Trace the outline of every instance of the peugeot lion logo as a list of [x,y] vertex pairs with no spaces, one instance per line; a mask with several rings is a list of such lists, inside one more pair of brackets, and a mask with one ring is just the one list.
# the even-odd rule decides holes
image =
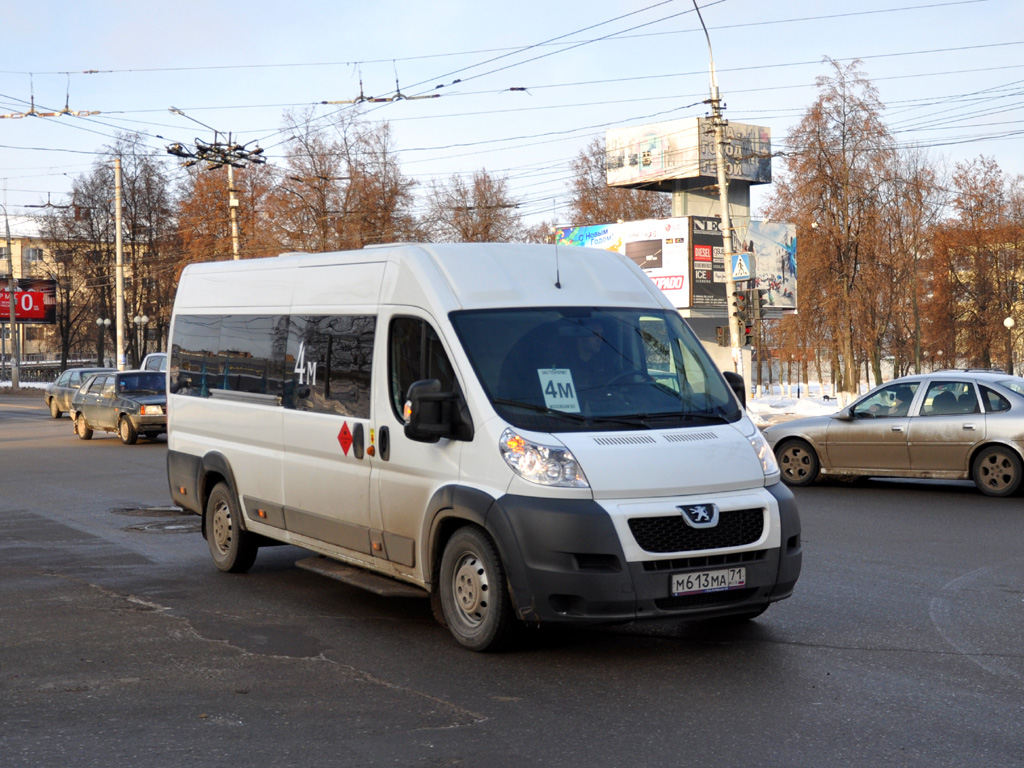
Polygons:
[[683,505],[677,507],[680,511],[685,522],[691,527],[697,529],[714,527],[718,524],[719,518],[719,509],[716,504],[711,503],[707,504]]

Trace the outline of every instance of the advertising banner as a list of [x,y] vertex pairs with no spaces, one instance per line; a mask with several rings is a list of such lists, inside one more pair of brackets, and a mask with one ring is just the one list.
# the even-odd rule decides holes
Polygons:
[[[54,324],[56,320],[56,281],[51,279],[36,279],[24,278],[16,281],[15,304],[15,322],[26,324]],[[4,282],[0,287],[0,322],[9,322],[10,311],[8,283]]]
[[[706,178],[712,182],[717,178],[717,156],[713,129],[710,120],[702,117],[615,129],[606,132],[606,178],[608,186],[641,187],[672,191],[670,180]],[[729,121],[725,129],[726,139],[724,149],[728,178],[756,184],[770,183],[771,179],[771,136],[769,128]]]
[[578,227],[564,227],[556,230],[556,244],[599,248],[618,252],[633,260],[655,283],[678,309],[690,307],[690,270],[688,240],[689,222],[688,218],[670,218]]
[[726,295],[727,266],[724,251],[722,234],[719,227],[720,221],[717,217],[695,217],[690,217],[692,222],[693,264],[692,303],[693,309],[709,309],[716,308],[725,311],[727,306]]
[[755,222],[750,223],[745,237],[744,248],[754,254],[755,279],[752,287],[766,291],[767,309],[793,310],[797,309],[797,238],[795,225],[789,223]]

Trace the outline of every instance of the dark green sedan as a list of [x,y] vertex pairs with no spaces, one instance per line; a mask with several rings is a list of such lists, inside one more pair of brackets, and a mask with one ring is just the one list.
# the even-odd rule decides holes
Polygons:
[[72,400],[70,414],[74,422],[75,433],[83,440],[90,440],[95,430],[116,433],[125,445],[134,444],[140,435],[153,439],[167,430],[165,377],[162,373],[147,371],[125,371],[95,374],[83,384]]

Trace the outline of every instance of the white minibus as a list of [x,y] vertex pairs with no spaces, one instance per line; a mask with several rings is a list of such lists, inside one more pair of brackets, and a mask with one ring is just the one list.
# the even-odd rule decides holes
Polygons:
[[500,647],[524,624],[606,624],[659,619],[753,618],[792,593],[801,568],[800,524],[796,505],[760,432],[744,412],[742,379],[721,374],[680,315],[636,264],[613,251],[520,244],[406,244],[335,253],[287,254],[275,258],[193,264],[183,270],[171,320],[168,372],[168,476],[173,501],[198,515],[216,567],[227,572],[246,572],[263,544],[287,543],[312,552],[297,565],[385,594],[423,595],[458,642],[475,651]]

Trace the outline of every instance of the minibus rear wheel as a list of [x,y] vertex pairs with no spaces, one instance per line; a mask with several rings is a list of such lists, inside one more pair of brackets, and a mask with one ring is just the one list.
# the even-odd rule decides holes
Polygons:
[[249,570],[255,561],[258,551],[258,546],[253,535],[242,529],[240,516],[234,495],[226,483],[218,483],[211,493],[206,506],[206,512],[204,516],[205,534],[214,563],[220,571],[234,573],[243,573]]
[[439,582],[440,600],[447,626],[457,641],[466,648],[478,651],[498,650],[508,639],[515,622],[512,604],[507,590],[505,572],[495,546],[485,532],[476,526],[468,525],[457,530],[447,542],[442,557]]

